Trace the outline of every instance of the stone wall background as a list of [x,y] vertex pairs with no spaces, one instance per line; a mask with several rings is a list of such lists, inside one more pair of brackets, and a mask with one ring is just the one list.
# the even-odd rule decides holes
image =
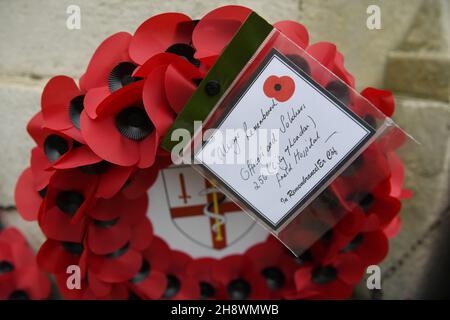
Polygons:
[[[399,236],[392,241],[390,255],[382,266],[384,277],[382,294],[369,292],[362,283],[355,296],[361,298],[379,297],[400,299],[420,297],[420,286],[430,267],[429,260],[433,251],[434,240],[440,232],[448,231],[450,176],[450,86],[450,0],[285,0],[281,1],[265,0],[232,1],[210,0],[134,0],[45,0],[41,1],[23,0],[0,0],[0,205],[3,211],[3,222],[7,225],[18,225],[25,229],[32,245],[38,247],[42,239],[34,224],[21,222],[13,208],[13,191],[18,175],[28,164],[32,143],[25,130],[26,123],[39,108],[41,91],[49,78],[58,74],[65,74],[76,78],[80,76],[94,50],[105,37],[119,31],[133,32],[140,23],[153,14],[170,11],[180,11],[197,18],[216,7],[228,4],[241,4],[252,8],[272,22],[288,19],[297,20],[306,25],[310,32],[311,42],[322,41],[334,42],[345,55],[347,68],[355,75],[358,90],[368,85],[393,89],[397,99],[396,121],[421,142],[406,158],[408,187],[414,190],[415,197],[405,203],[402,213],[404,226]],[[373,3],[381,7],[382,30],[368,30],[366,26],[367,7]],[[66,9],[71,3],[81,7],[81,30],[66,29]],[[444,253],[448,254],[448,247],[444,247]]]

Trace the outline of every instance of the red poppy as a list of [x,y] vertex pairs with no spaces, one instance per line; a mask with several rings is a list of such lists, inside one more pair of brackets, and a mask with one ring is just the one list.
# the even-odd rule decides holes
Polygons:
[[356,235],[342,250],[344,252],[350,252],[356,254],[360,259],[365,267],[371,265],[377,264],[381,262],[386,256],[388,252],[389,246],[387,237],[382,230],[375,230],[377,231],[366,232],[362,232]]
[[142,97],[143,81],[139,81],[125,87],[124,89],[117,91],[117,93],[111,100],[107,101],[107,108],[102,108],[103,104],[98,107],[104,109],[95,120],[90,118],[84,113],[81,115],[81,126],[83,135],[90,148],[99,156],[106,161],[123,166],[129,166],[136,165],[140,168],[146,168],[154,164],[157,149],[159,144],[161,128],[168,128],[168,124],[156,119],[150,118],[147,109],[160,107],[158,106],[147,106],[143,104]]
[[293,255],[287,255],[285,249],[281,243],[277,240],[271,238],[265,242],[256,245],[250,248],[245,254],[245,256],[249,257],[258,272],[265,278],[267,286],[271,292],[271,298],[282,298],[286,292],[290,292],[295,289],[293,273],[299,268],[298,264],[295,260]]
[[31,221],[38,219],[38,213],[44,198],[47,191],[46,187],[40,190],[36,190],[34,183],[34,179],[33,174],[31,168],[27,168],[27,169],[23,171],[18,180],[16,185],[15,192],[15,201],[16,207],[21,216],[24,220]]
[[276,100],[280,102],[284,102],[290,99],[293,94],[295,90],[295,83],[293,79],[288,76],[284,76],[280,77],[272,75],[268,77],[265,81],[263,86],[263,90],[266,96],[270,98],[274,98]]
[[146,194],[134,200],[128,200],[120,193],[108,200],[102,199],[97,199],[95,203],[86,211],[86,215],[91,218],[87,230],[87,244],[90,251],[99,255],[106,254],[114,252],[127,244],[130,240],[133,233],[147,231],[137,226],[145,217],[148,204],[148,198]]
[[390,193],[390,186],[389,179],[381,182],[371,190],[361,191],[348,194],[346,198],[349,203],[354,206],[353,210],[362,212],[365,216],[365,220],[361,231],[374,231],[378,229],[387,227],[394,218],[400,211],[401,207],[401,203],[399,199],[391,196]]
[[99,255],[89,252],[87,259],[87,264],[90,271],[99,279],[105,282],[112,283],[116,283],[126,281],[132,278],[140,270],[143,261],[142,252],[152,241],[153,235],[152,227],[148,219],[143,219],[136,227],[133,232],[129,242],[120,248],[107,254]]
[[187,267],[186,273],[188,277],[195,279],[200,289],[200,300],[215,299],[225,299],[227,295],[226,291],[223,285],[215,279],[213,277],[213,270],[215,263],[216,265],[217,260],[212,258],[199,258],[191,261]]
[[391,173],[388,162],[385,154],[377,142],[373,142],[366,150],[347,167],[335,181],[334,184],[340,194],[345,196],[357,191],[365,191],[370,192],[382,181],[389,179]]
[[112,92],[117,86],[121,86],[132,80],[134,80],[129,77],[136,66],[129,56],[128,49],[132,37],[129,33],[123,32],[119,32],[110,36],[101,43],[92,56],[85,72],[80,79],[80,87],[82,91],[87,91],[92,89],[107,88],[111,85]]
[[227,293],[227,298],[234,300],[259,299],[267,299],[271,296],[269,290],[266,284],[267,282],[263,275],[256,270],[254,265],[248,257],[239,255],[231,255],[217,261],[212,271],[213,278],[225,288]]
[[195,54],[195,58],[203,61],[207,64],[211,66],[222,52],[245,21],[252,11],[246,7],[229,5],[231,6],[224,6],[211,11],[204,16],[197,24],[192,34],[192,44],[196,50]]
[[134,76],[145,78],[143,97],[145,104],[151,106],[158,106],[159,108],[147,109],[151,118],[162,118],[162,121],[167,121],[163,119],[169,118],[173,120],[174,116],[179,113],[197,88],[200,81],[204,78],[206,71],[195,66],[187,60],[175,54],[169,53],[162,53],[155,56],[150,59],[135,71]]
[[39,269],[35,260],[34,254],[20,231],[14,228],[9,228],[0,231],[0,300],[10,299],[11,300],[17,300],[30,299],[34,300],[41,299],[47,299],[50,293],[50,283],[48,279]]
[[56,169],[66,169],[89,165],[102,160],[92,152],[88,146],[81,145],[65,134],[61,132],[54,131],[44,127],[42,113],[40,112],[33,117],[27,126],[27,130],[38,146],[32,150],[31,161],[31,169],[33,173],[35,186],[39,191],[48,185],[49,181]]
[[77,86],[75,82],[72,78],[65,76],[57,76],[50,79],[44,88],[41,99],[42,111],[44,125],[49,129],[62,132],[68,136],[82,143],[85,143],[80,131],[80,115],[84,108],[84,93]]
[[166,243],[158,237],[155,237],[150,245],[143,253],[143,261],[140,269],[128,282],[128,286],[133,293],[142,299],[158,299],[162,297],[165,292],[168,285],[168,280],[163,270],[166,270],[168,257],[170,256],[170,250]]
[[309,299],[344,299],[350,297],[354,285],[358,283],[364,274],[364,266],[361,260],[354,253],[341,253],[332,261],[326,265],[315,265],[311,264],[303,266],[295,274],[295,280],[297,291],[297,298],[305,297]]
[[[192,259],[190,256],[180,251],[170,250],[165,259],[158,264],[155,268],[159,271],[166,275],[167,283],[163,294],[161,298],[164,299],[176,300],[197,299],[200,297],[200,288],[194,278],[191,277],[186,274],[186,270]],[[163,242],[159,245],[168,248],[166,244]],[[167,249],[165,249],[167,253]]]
[[86,220],[84,218],[84,213],[91,203],[96,187],[96,181],[89,176],[73,169],[71,170],[59,171],[52,177],[42,209],[38,218],[39,224],[42,230],[47,237],[55,240],[74,242],[81,242],[84,236]]
[[178,54],[195,63],[193,56],[195,51],[191,46],[191,35],[196,23],[187,16],[180,13],[166,13],[155,15],[144,22],[139,26],[134,34],[129,47],[129,53],[134,62],[140,65],[144,64],[146,61],[156,54],[166,52]]

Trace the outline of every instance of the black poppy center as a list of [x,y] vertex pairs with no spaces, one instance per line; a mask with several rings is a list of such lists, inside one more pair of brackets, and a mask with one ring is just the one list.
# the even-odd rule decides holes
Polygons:
[[64,154],[68,151],[69,147],[69,146],[66,140],[60,136],[56,135],[50,135],[45,139],[44,144],[44,151],[47,157],[50,162],[53,162],[57,160]]
[[285,283],[285,278],[284,274],[279,268],[273,267],[269,267],[262,270],[262,274],[265,278],[267,282],[268,287],[273,290],[277,290],[283,287]]
[[114,218],[116,219],[108,220],[103,220],[105,221],[99,220],[93,220],[94,225],[103,228],[109,228],[113,226],[118,222],[119,218]]
[[350,94],[349,90],[345,84],[340,81],[335,80],[337,81],[331,81],[331,82],[327,84],[325,88],[333,95],[342,103],[346,105],[350,102]]
[[194,58],[195,50],[194,48],[187,44],[181,43],[178,43],[174,44],[168,48],[167,48],[166,52],[175,54],[185,59],[191,63],[195,66],[198,67],[200,64],[199,60],[198,60]]
[[147,114],[143,108],[137,107],[132,106],[124,109],[117,114],[116,121],[116,126],[120,133],[125,137],[132,140],[139,141],[145,138],[154,130],[154,126]]
[[214,286],[207,282],[203,282],[203,281],[199,283],[200,289],[200,298],[204,300],[214,297],[215,293],[215,289]]
[[356,249],[360,246],[364,239],[364,235],[361,233],[360,233],[341,251],[346,252],[352,251]]
[[25,291],[21,290],[14,290],[9,296],[9,300],[29,300],[29,296],[28,295]]
[[342,176],[347,176],[345,177],[351,176],[354,174],[362,167],[364,160],[362,156],[357,157],[350,166],[345,169],[342,173]]
[[251,287],[249,283],[245,280],[240,278],[232,281],[228,284],[227,289],[228,294],[231,300],[242,300],[246,299],[250,296],[251,292]]
[[136,284],[141,282],[147,278],[150,272],[150,264],[144,259],[141,266],[140,270],[134,276],[134,277],[129,280],[132,283]]
[[335,209],[339,207],[340,205],[339,198],[338,200],[337,196],[334,194],[335,193],[328,188],[318,197],[318,200],[325,204],[328,209]]
[[312,261],[312,255],[310,250],[306,250],[300,255],[296,257],[295,258],[296,262],[301,265],[303,265],[308,262],[311,261]]
[[0,275],[10,272],[12,272],[14,269],[14,265],[7,261],[0,261]]
[[39,196],[43,199],[43,197],[44,199],[47,193],[47,187],[44,187],[44,188],[38,191]]
[[337,278],[337,269],[332,266],[318,266],[313,269],[312,274],[312,281],[317,284],[323,284],[321,285],[327,284],[333,281]]
[[372,205],[374,201],[374,196],[370,193],[365,193],[367,194],[362,195],[358,203],[358,204],[363,210],[363,211],[367,213]]
[[80,129],[80,115],[84,108],[84,95],[79,95],[71,100],[69,106],[69,117],[73,125],[78,129]]
[[80,170],[84,173],[94,175],[99,175],[104,173],[111,167],[111,163],[108,162],[104,160],[100,161],[100,162],[92,164],[79,167]]
[[181,285],[180,281],[176,276],[172,275],[167,275],[167,284],[166,289],[163,295],[163,298],[168,299],[173,298],[179,291],[181,287]]
[[369,124],[372,128],[376,128],[377,127],[377,123],[375,118],[371,115],[365,115],[363,118],[365,122]]
[[79,208],[81,206],[85,199],[83,195],[79,192],[75,191],[63,191],[58,194],[58,195],[56,199],[56,204],[59,209],[63,212],[69,215],[74,215]]
[[298,55],[294,54],[289,54],[291,55],[287,55],[288,59],[292,61],[294,63],[307,74],[310,75],[311,73],[309,65],[305,59]]
[[274,90],[276,91],[280,91],[282,89],[282,85],[278,83],[274,85]]
[[120,89],[125,86],[140,79],[132,76],[132,75],[137,66],[133,63],[129,62],[121,62],[112,69],[109,75],[108,80],[108,85],[110,92],[113,92]]
[[123,255],[128,251],[129,247],[129,243],[127,243],[122,247],[117,250],[117,251],[107,254],[106,257],[113,259],[117,258]]
[[81,255],[83,252],[84,248],[82,244],[81,243],[71,242],[61,242],[62,245],[64,249],[67,253],[77,255]]

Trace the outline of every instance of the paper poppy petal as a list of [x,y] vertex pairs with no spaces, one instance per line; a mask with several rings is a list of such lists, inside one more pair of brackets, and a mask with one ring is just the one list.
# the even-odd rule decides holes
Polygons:
[[60,241],[81,242],[83,238],[85,227],[84,222],[72,223],[72,217],[60,211],[58,208],[55,207],[45,211],[41,216],[39,220],[39,225],[45,235],[49,238]]
[[139,145],[140,153],[140,159],[137,165],[140,168],[147,168],[153,165],[156,159],[156,155],[160,139],[159,138],[159,134],[155,131],[148,136],[148,137],[141,141]]
[[42,202],[42,199],[38,192],[35,190],[34,185],[33,174],[31,169],[27,168],[20,176],[16,185],[14,197],[16,206],[18,211],[23,219],[28,221],[32,221],[37,219],[38,212]]
[[306,51],[319,62],[324,66],[329,69],[332,69],[334,65],[335,58],[337,51],[336,47],[334,44],[326,42],[319,42],[309,46]]
[[88,146],[83,145],[74,149],[64,157],[54,163],[53,166],[56,169],[69,169],[96,163],[103,160],[95,154]]
[[149,275],[142,281],[137,283],[133,283],[132,287],[135,292],[143,299],[160,299],[164,293],[166,289],[167,285],[167,277],[163,273],[156,271],[150,271]]
[[101,176],[98,187],[96,192],[96,196],[100,198],[104,198],[108,199],[112,197],[119,192],[129,178],[131,173],[134,168],[130,166],[128,167],[118,166],[112,166],[104,173]]
[[166,68],[165,66],[155,68],[154,72],[151,72],[145,82],[143,90],[143,100],[144,106],[148,115],[154,124],[156,129],[160,136],[163,136],[171,126],[176,116],[174,112],[170,107],[165,94],[164,83],[164,79]]
[[91,255],[88,260],[88,263],[93,273],[102,281],[114,283],[126,281],[133,277],[140,269],[142,262],[142,255],[134,250],[128,249],[128,251],[119,257],[115,258],[111,258],[106,256]]
[[173,66],[169,65],[167,68],[165,75],[165,90],[167,98],[171,107],[178,115],[181,111],[197,88],[190,78],[188,78],[180,72]]
[[354,285],[360,281],[364,273],[364,267],[360,258],[356,255],[352,253],[344,253],[339,255],[334,266],[337,270],[338,274],[338,278],[342,280],[345,284]]
[[68,266],[71,265],[78,265],[79,263],[80,255],[72,254],[67,252],[62,246],[61,242],[49,239],[47,239],[40,248],[36,258],[39,266],[45,271],[51,273],[65,273]]
[[208,13],[199,21],[194,30],[192,36],[192,41],[195,48],[196,49],[195,58],[199,59],[211,56],[220,55],[223,50],[228,44],[252,11],[250,9],[240,6],[235,6],[231,5],[218,8]]
[[380,263],[387,255],[389,249],[389,245],[388,240],[386,236],[383,232],[378,230],[379,231],[364,233],[363,236],[363,241],[357,249],[352,252],[359,256],[364,263],[364,265],[372,265]]
[[133,228],[132,232],[131,243],[132,247],[136,250],[141,251],[148,247],[150,244],[153,238],[153,230],[152,226],[150,222],[147,218],[143,218],[141,223],[139,223]]
[[400,216],[396,216],[383,230],[383,231],[388,238],[392,238],[396,236],[399,232],[401,228],[402,221]]
[[276,22],[273,26],[281,32],[291,40],[299,46],[304,49],[308,46],[309,42],[309,35],[307,29],[301,24],[295,21],[279,21],[281,22]]
[[131,235],[131,227],[123,223],[117,223],[116,225],[109,227],[104,227],[98,226],[93,222],[89,224],[87,236],[87,244],[89,248],[93,253],[101,255],[116,251],[125,245],[130,241]]
[[108,77],[111,71],[118,63],[130,60],[128,53],[128,49],[132,36],[125,32],[119,32],[105,39],[96,50],[91,59],[84,75],[80,79],[80,90],[87,91],[94,88],[103,87],[107,87],[108,83]]
[[41,98],[42,112],[45,125],[49,128],[55,130],[63,130],[73,126],[73,125],[69,117],[69,106],[72,99],[81,94],[81,92],[72,78],[65,76],[56,76],[49,80],[44,88]]
[[124,137],[120,134],[115,125],[115,119],[113,116],[103,117],[100,119],[92,120],[85,114],[81,114],[81,126],[84,137],[88,145],[98,156],[107,161],[122,166],[131,166],[135,164],[139,161],[139,144]]
[[42,112],[37,112],[28,123],[27,126],[27,131],[28,133],[36,143],[38,145],[42,145],[45,135],[43,130],[43,126],[44,124]]
[[113,288],[113,285],[109,283],[104,282],[98,279],[92,272],[88,272],[88,282],[89,288],[93,293],[96,297],[104,297],[110,294]]
[[36,190],[41,190],[45,188],[49,183],[50,179],[54,174],[54,170],[46,170],[49,168],[50,164],[47,158],[42,149],[37,147],[32,149],[31,156],[31,168],[33,175],[34,185]]
[[378,89],[370,87],[364,89],[360,94],[367,99],[377,107],[381,111],[388,117],[391,117],[393,114],[395,105],[394,98],[392,92],[385,90]]
[[172,44],[180,43],[189,44],[191,40],[191,36],[195,23],[186,15],[179,13],[165,13],[151,17],[139,26],[132,38],[129,48],[129,53],[132,60],[139,64],[142,64],[157,53],[165,52]]
[[106,87],[100,87],[94,88],[88,91],[85,96],[84,101],[84,106],[85,106],[84,110],[91,119],[95,119],[98,115],[97,114],[97,109],[100,104],[111,94],[108,87],[104,86]]

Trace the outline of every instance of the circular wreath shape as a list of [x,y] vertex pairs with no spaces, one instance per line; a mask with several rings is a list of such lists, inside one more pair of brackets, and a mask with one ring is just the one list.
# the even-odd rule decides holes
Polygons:
[[[388,237],[394,236],[399,227],[400,200],[408,195],[403,189],[403,164],[395,153],[396,144],[373,143],[322,196],[328,205],[345,207],[345,201],[357,201],[356,209],[349,210],[344,218],[300,257],[296,258],[272,237],[251,247],[244,253],[227,255],[219,259],[209,257],[193,258],[188,253],[170,248],[163,236],[155,236],[152,224],[146,215],[149,202],[147,191],[152,186],[161,170],[171,165],[170,155],[159,148],[159,142],[207,73],[252,10],[239,6],[225,6],[212,11],[198,21],[180,13],[165,13],[151,17],[139,26],[134,34],[119,32],[105,39],[96,50],[78,83],[68,76],[56,76],[49,80],[42,93],[41,109],[30,121],[26,129],[37,145],[32,149],[30,166],[21,174],[16,187],[15,198],[18,210],[26,221],[36,220],[47,239],[37,253],[37,262],[41,269],[54,275],[61,294],[68,299],[339,299],[349,298],[368,265],[379,263],[388,253]],[[353,88],[354,78],[345,68],[343,56],[332,43],[321,42],[310,45],[306,27],[294,21],[282,21],[273,25]],[[388,116],[392,115],[395,103],[390,92],[368,87],[361,94]],[[80,265],[82,278],[81,290],[68,290],[66,268],[70,265]],[[386,178],[378,185],[365,191],[365,179],[375,173]],[[360,197],[351,198],[341,186],[346,181],[358,187]],[[332,83],[328,86],[335,95],[345,95],[341,86]],[[300,61],[304,70],[309,68]]]

